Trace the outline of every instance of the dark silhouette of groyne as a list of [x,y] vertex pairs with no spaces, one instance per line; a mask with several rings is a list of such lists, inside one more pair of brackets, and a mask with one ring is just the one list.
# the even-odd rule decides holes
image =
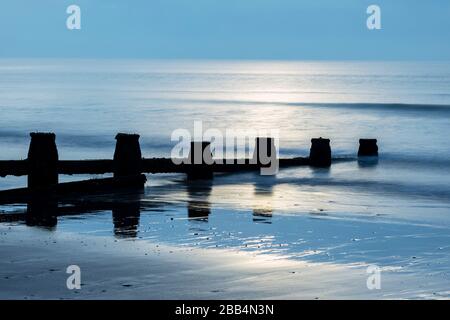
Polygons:
[[[0,176],[4,177],[9,175],[18,176],[28,175],[28,187],[0,191],[0,204],[29,202],[31,198],[57,199],[63,196],[114,192],[121,189],[138,188],[143,188],[147,179],[145,174],[170,173],[185,173],[190,180],[213,179],[214,173],[256,171],[271,166],[271,161],[276,160],[279,168],[297,166],[329,167],[337,159],[332,159],[330,140],[321,138],[311,139],[310,157],[276,158],[276,152],[274,138],[268,137],[257,137],[253,158],[237,159],[217,159],[212,156],[209,142],[201,141],[191,143],[191,150],[187,159],[155,158],[143,158],[141,151],[138,134],[130,134],[120,133],[116,135],[116,144],[113,159],[85,160],[59,160],[55,134],[35,132],[30,134],[31,139],[27,158],[23,160],[7,160],[0,161]],[[105,174],[112,173],[113,177],[86,180],[82,181],[59,183],[59,174],[71,175],[82,174]],[[378,156],[378,149],[376,139],[361,139],[358,156]]]

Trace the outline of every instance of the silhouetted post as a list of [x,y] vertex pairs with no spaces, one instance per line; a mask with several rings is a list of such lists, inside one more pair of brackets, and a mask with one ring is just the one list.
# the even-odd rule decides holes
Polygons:
[[276,156],[276,150],[274,138],[270,137],[257,137],[256,139],[254,152],[253,157],[253,163],[254,163],[260,166],[270,166],[271,160],[273,156]]
[[114,161],[114,177],[128,176],[141,174],[142,168],[142,157],[138,134],[130,134],[118,133],[116,136],[116,144],[113,161]]
[[40,188],[44,188],[49,186],[58,184],[58,173],[57,169],[58,163],[58,153],[55,138],[56,138],[54,133],[39,133],[30,133],[31,140],[30,143],[27,160],[28,164],[28,187],[33,189]]
[[210,142],[206,142],[204,141],[200,142],[196,142],[192,141],[190,147],[190,152],[188,158],[189,167],[188,174],[188,179],[211,179],[213,176],[213,172],[211,166],[213,163],[213,158],[210,147]]
[[309,160],[311,166],[320,167],[329,167],[331,164],[331,155],[330,140],[321,138],[312,138],[311,141],[311,146]]
[[360,139],[359,141],[359,145],[358,156],[378,156],[378,152],[377,139]]

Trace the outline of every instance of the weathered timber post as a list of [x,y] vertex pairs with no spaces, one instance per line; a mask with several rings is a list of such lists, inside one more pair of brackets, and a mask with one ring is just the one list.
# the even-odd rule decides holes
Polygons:
[[138,134],[132,134],[118,133],[115,138],[116,138],[116,145],[113,160],[114,164],[113,167],[113,171],[114,177],[121,177],[141,174],[142,168],[142,157]]
[[28,187],[31,189],[39,189],[58,184],[58,153],[55,139],[56,137],[54,133],[40,133],[36,132],[30,134],[31,139],[29,148],[27,161],[28,165]]
[[31,139],[27,158],[28,174],[28,188],[33,191],[27,203],[27,217],[26,221],[27,225],[33,226],[54,227],[57,222],[57,217],[58,203],[51,195],[50,187],[58,184],[58,162],[59,158],[56,143],[56,137],[54,133],[44,133],[36,132],[30,134]]
[[188,158],[188,164],[189,168],[187,174],[189,179],[209,179],[213,178],[213,172],[211,166],[214,163],[212,153],[210,147],[210,142],[206,142],[204,141],[200,142],[196,142],[192,141],[190,147],[190,152]]
[[358,157],[365,156],[378,156],[378,152],[377,139],[361,139],[360,138],[359,143]]
[[330,139],[325,139],[321,138],[315,138],[311,139],[311,144],[309,160],[311,166],[318,167],[329,167],[331,164],[331,156]]

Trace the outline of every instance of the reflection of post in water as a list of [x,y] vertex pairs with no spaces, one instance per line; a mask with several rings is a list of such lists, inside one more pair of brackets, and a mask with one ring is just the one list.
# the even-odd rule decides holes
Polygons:
[[28,200],[27,205],[26,224],[29,226],[37,226],[44,227],[52,229],[57,226],[58,203],[56,199],[52,197],[49,193],[36,193]]
[[141,201],[142,192],[138,191],[134,194],[125,196],[121,200],[119,194],[117,197],[119,198],[118,201],[114,201],[112,205],[112,212],[114,228],[114,233],[116,237],[133,238],[137,236],[140,217]]
[[378,164],[378,157],[358,157],[358,167],[361,168],[373,168],[377,166]]
[[273,190],[273,186],[275,183],[275,176],[265,176],[263,177],[257,177],[254,186],[254,194],[255,202],[253,210],[253,221],[257,223],[271,223],[271,220],[273,211],[272,204]]
[[272,208],[254,208],[253,211],[253,222],[260,223],[266,223],[271,224],[272,212],[273,214]]
[[188,202],[188,218],[201,220],[206,222],[211,211],[211,205],[208,199],[211,193],[212,189],[212,181],[208,179],[203,180],[189,180],[187,183],[187,190],[189,199]]

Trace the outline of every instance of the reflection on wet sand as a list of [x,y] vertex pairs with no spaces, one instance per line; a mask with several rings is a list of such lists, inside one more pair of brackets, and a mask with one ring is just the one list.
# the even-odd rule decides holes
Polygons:
[[254,184],[254,194],[253,217],[253,222],[258,223],[263,223],[272,224],[271,220],[273,211],[273,206],[272,202],[273,194],[273,189],[275,182],[275,177],[271,176],[266,176],[256,180]]
[[207,222],[209,216],[211,212],[211,203],[209,202],[209,198],[211,194],[212,188],[212,180],[188,180],[187,183],[187,191],[189,199],[188,202],[188,218]]
[[[43,227],[51,231],[55,230],[58,223],[58,217],[82,215],[90,213],[112,211],[113,234],[119,238],[134,238],[138,236],[141,212],[153,212],[157,209],[159,210],[170,203],[161,198],[146,197],[145,189],[137,189],[124,192],[88,197],[82,199],[76,198],[69,198],[58,201],[47,195],[37,196],[29,201],[25,211],[14,210],[10,213],[0,214],[0,222],[24,222],[27,226],[38,227]],[[188,193],[186,202],[188,218],[197,221],[207,222],[211,211],[211,196],[213,189],[213,180],[207,179],[203,180],[180,180],[168,189],[163,188],[163,193],[176,193],[178,199],[183,189]],[[253,210],[253,222],[258,223],[271,223],[274,204],[274,188],[277,184],[276,177],[270,176],[257,177],[249,191],[253,195],[248,199]],[[146,192],[152,194],[161,192],[154,190]]]
[[[131,190],[126,193],[119,193],[106,196],[81,199],[68,199],[59,202],[48,195],[40,195],[32,198],[27,204],[26,211],[0,214],[0,222],[25,222],[26,226],[37,227],[43,227],[51,231],[55,230],[58,222],[58,217],[87,214],[102,211],[112,211],[112,218],[114,226],[114,235],[120,238],[137,236],[140,217],[141,205],[141,200],[144,195],[144,189],[140,190]],[[145,205],[154,207],[155,203],[147,204]]]
[[51,195],[45,194],[37,194],[27,203],[26,224],[28,226],[35,226],[47,228],[52,231],[56,227],[57,223],[58,207],[58,203],[56,199],[52,199]]
[[[445,226],[448,219],[442,218],[448,210],[448,205],[440,207],[442,214],[424,218],[431,225],[399,224],[390,215],[398,217],[405,212],[421,218],[423,208],[412,208],[410,198],[373,209],[366,204],[385,199],[364,194],[350,198],[345,195],[346,188],[339,192],[330,192],[327,187],[315,188],[305,182],[314,174],[320,175],[320,169],[312,173],[308,168],[296,175],[287,170],[276,177],[261,176],[251,173],[235,176],[227,175],[215,176],[213,181],[188,181],[179,175],[169,175],[159,180],[153,178],[144,193],[137,192],[118,193],[86,198],[66,199],[59,202],[55,215],[55,203],[44,204],[40,202],[29,203],[27,208],[16,206],[0,207],[0,222],[26,224],[52,233],[58,221],[58,235],[67,231],[78,234],[82,238],[94,235],[121,238],[138,238],[155,244],[169,243],[181,249],[191,247],[228,249],[238,251],[249,251],[255,254],[268,254],[316,262],[327,262],[347,264],[359,263],[362,259],[375,264],[387,264],[401,267],[410,262],[408,266],[417,270],[424,268],[441,268],[441,259],[448,259],[444,244],[448,242],[448,230]],[[385,243],[390,251],[388,257],[383,249],[373,250],[376,243]],[[41,230],[29,230],[31,234],[42,234]],[[358,212],[358,216],[346,212]]]
[[140,218],[141,204],[141,200],[144,193],[144,189],[142,191],[130,194],[126,198],[121,201],[114,201],[112,204],[112,216],[114,227],[114,236],[121,238],[133,238],[137,237]]
[[255,208],[254,210],[253,208],[253,222],[258,223],[264,223],[271,224],[272,213],[272,209],[259,209]]

